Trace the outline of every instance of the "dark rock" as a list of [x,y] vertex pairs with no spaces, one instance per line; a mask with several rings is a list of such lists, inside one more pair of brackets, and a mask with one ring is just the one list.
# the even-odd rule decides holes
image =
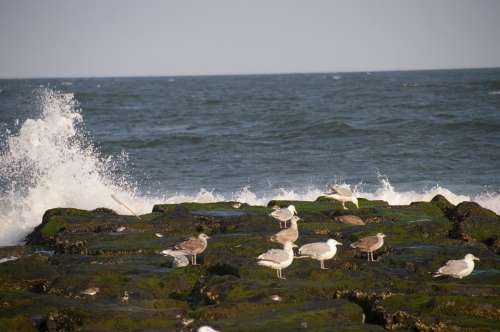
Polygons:
[[432,204],[434,204],[441,209],[446,216],[450,217],[452,213],[455,208],[455,205],[454,205],[447,200],[444,196],[440,195],[436,195],[431,201]]
[[338,216],[333,219],[336,221],[344,224],[351,225],[365,225],[365,223],[360,217],[353,215],[341,215],[343,216]]

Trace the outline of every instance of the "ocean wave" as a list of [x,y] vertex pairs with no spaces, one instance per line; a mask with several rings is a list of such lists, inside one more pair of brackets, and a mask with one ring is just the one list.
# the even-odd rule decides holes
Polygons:
[[[127,168],[127,155],[123,154],[115,157],[103,157],[88,138],[78,104],[73,95],[44,88],[35,91],[40,109],[38,115],[21,123],[15,133],[5,132],[5,142],[0,153],[0,245],[10,245],[18,243],[40,223],[44,212],[50,208],[61,207],[71,207],[85,209],[93,209],[99,207],[107,207],[124,214],[130,213],[112,199],[112,194],[125,203],[138,213],[150,212],[154,204],[161,203],[238,201],[254,205],[265,205],[272,199],[313,201],[322,194],[324,188],[313,186],[302,188],[287,188],[268,190],[253,190],[247,186],[236,192],[226,193],[201,189],[193,193],[166,193],[162,195],[146,195],[140,192],[134,182],[125,176],[120,176]],[[387,178],[381,176],[380,184],[376,190],[365,190],[363,183],[352,186],[359,197],[385,200],[392,204],[408,204],[414,201],[428,201],[438,194],[444,195],[454,204],[468,200],[474,201],[500,214],[500,193],[486,192],[473,196],[456,193],[444,187],[436,186],[427,190],[402,191],[393,186]],[[349,125],[341,122],[318,124],[315,129],[321,131],[333,132],[354,130]]]

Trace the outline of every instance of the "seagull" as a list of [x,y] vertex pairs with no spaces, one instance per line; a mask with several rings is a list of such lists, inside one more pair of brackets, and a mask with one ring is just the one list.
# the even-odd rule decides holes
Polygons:
[[287,279],[282,276],[282,269],[286,268],[292,264],[294,256],[293,247],[299,247],[291,242],[286,242],[283,249],[272,249],[258,256],[259,261],[256,263],[259,265],[271,268],[277,270],[277,277],[280,279]]
[[203,326],[199,328],[198,328],[197,332],[218,332],[220,331],[216,330],[209,326]]
[[238,209],[240,208],[242,204],[238,202],[236,204],[235,202],[232,206],[233,208]]
[[164,235],[160,233],[155,233],[155,236],[159,238],[162,238]]
[[125,226],[121,226],[117,228],[116,231],[117,232],[122,232],[126,230],[126,227]]
[[329,269],[324,267],[324,260],[328,260],[333,258],[336,254],[337,250],[337,245],[343,245],[334,239],[329,239],[325,242],[327,243],[321,242],[312,243],[304,245],[299,248],[299,254],[305,257],[309,257],[316,260],[320,260],[320,269]]
[[280,228],[283,228],[282,223],[284,223],[284,227],[286,227],[286,222],[291,219],[294,215],[298,214],[297,211],[293,205],[290,205],[286,208],[281,208],[275,209],[273,208],[274,211],[269,214],[270,216],[279,221],[280,225]]
[[99,291],[99,288],[97,287],[92,287],[87,289],[86,289],[80,292],[82,293],[80,294],[92,296],[96,295]]
[[192,260],[192,265],[200,265],[196,263],[196,255],[204,252],[207,247],[207,240],[211,238],[204,233],[200,233],[197,237],[192,237],[187,240],[175,245],[175,249],[183,252],[186,254],[191,256]]
[[187,253],[183,251],[179,251],[167,249],[160,252],[160,253],[165,256],[170,256],[174,258],[174,267],[184,267],[189,265],[189,261],[187,257],[186,258]]
[[349,188],[336,185],[332,185],[334,186],[330,186],[329,191],[323,194],[328,197],[342,202],[343,209],[346,209],[345,204],[345,202],[350,202],[354,203],[359,209],[358,201],[351,189]]
[[447,275],[452,277],[461,279],[471,274],[475,267],[474,260],[481,260],[470,253],[465,255],[464,259],[458,260],[451,260],[447,261],[445,265],[439,268],[437,272],[432,277],[437,277]]
[[368,252],[368,261],[374,261],[373,256],[373,252],[379,249],[383,246],[384,242],[384,238],[386,235],[382,233],[378,233],[374,236],[371,236],[365,237],[351,244],[351,247],[354,248],[359,249],[364,252]]
[[290,220],[291,224],[289,228],[281,230],[281,231],[272,236],[271,236],[270,240],[273,242],[277,242],[283,244],[283,246],[286,242],[290,242],[294,243],[298,238],[299,237],[297,221],[302,220],[298,217],[294,215]]

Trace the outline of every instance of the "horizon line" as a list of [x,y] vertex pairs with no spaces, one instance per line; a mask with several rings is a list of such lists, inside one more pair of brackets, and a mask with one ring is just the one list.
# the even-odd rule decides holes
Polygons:
[[62,76],[12,76],[0,77],[0,80],[11,80],[34,79],[77,79],[120,78],[155,78],[198,77],[215,77],[238,76],[257,76],[280,75],[302,75],[313,74],[360,73],[401,72],[424,71],[435,71],[458,70],[475,70],[500,69],[500,66],[486,67],[449,67],[435,68],[413,69],[393,69],[371,70],[350,70],[328,71],[315,71],[293,72],[281,71],[275,72],[245,73],[230,73],[208,74],[169,74],[147,75],[140,74],[136,75],[112,75],[96,76],[92,75]]

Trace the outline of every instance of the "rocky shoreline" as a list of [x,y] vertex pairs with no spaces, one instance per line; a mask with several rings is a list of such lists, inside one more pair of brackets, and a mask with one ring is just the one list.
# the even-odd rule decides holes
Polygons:
[[[430,202],[417,202],[404,206],[391,206],[385,202],[359,199],[359,209],[349,202],[345,211],[339,202],[321,196],[316,202],[296,201],[270,201],[268,207],[243,205],[235,209],[234,202],[169,204],[155,205],[151,213],[137,217],[120,215],[106,208],[89,211],[67,208],[46,210],[41,224],[27,237],[26,245],[0,248],[0,258],[11,258],[0,265],[0,324],[2,331],[189,331],[207,323],[222,331],[375,331],[391,330],[414,331],[500,331],[500,217],[475,203],[464,202],[454,206],[441,196],[437,196]],[[329,270],[320,270],[317,261],[305,259],[295,261],[286,271],[287,280],[276,280],[274,271],[256,265],[256,256],[280,244],[269,242],[269,236],[279,231],[279,224],[268,216],[272,206],[286,207],[290,204],[296,207],[300,216],[298,244],[335,239],[344,243],[335,259],[327,262]],[[173,258],[161,256],[159,252],[187,237],[201,232],[210,235],[209,247],[198,259],[202,266],[172,267]],[[464,279],[432,278],[430,274],[449,259],[461,258],[469,251],[481,259],[472,275]],[[385,246],[375,254],[376,262],[367,262],[366,257],[349,248],[350,243],[379,231],[387,235]],[[88,288],[99,289],[95,295],[82,294]],[[338,218],[344,215],[353,215],[360,218]],[[341,220],[357,220],[354,225]]]

